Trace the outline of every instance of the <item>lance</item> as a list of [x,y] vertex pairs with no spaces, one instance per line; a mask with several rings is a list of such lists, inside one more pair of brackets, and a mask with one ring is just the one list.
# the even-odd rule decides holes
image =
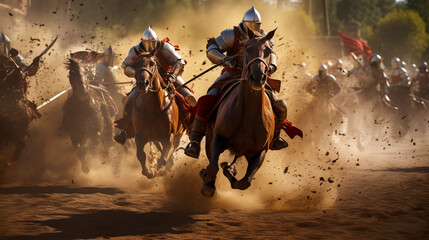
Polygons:
[[[218,62],[213,66],[207,69],[194,77],[186,82],[182,85],[176,88],[175,90],[177,90],[183,87],[192,82],[203,75],[215,68],[219,66],[224,64],[224,60],[221,60]],[[232,59],[238,56],[240,54],[238,53],[232,56],[231,55],[231,60]]]
[[56,99],[70,90],[71,90],[71,87],[67,88],[69,89],[64,90],[48,100],[43,103],[37,107],[37,110],[45,106],[51,102]]

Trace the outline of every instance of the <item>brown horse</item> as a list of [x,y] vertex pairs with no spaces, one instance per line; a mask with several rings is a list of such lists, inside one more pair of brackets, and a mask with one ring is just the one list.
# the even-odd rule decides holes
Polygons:
[[[140,93],[134,105],[132,113],[132,122],[134,130],[137,149],[137,155],[142,167],[142,174],[150,179],[155,177],[158,170],[168,162],[171,167],[173,163],[173,153],[169,150],[177,148],[184,131],[184,127],[179,116],[179,109],[174,99],[174,96],[168,94],[170,87],[163,88],[163,81],[158,69],[156,62],[150,54],[140,55],[135,65],[136,73],[136,81],[139,92]],[[146,144],[152,142],[161,151],[161,155],[157,162],[156,170],[146,165],[146,155],[143,149]]]
[[36,109],[36,105],[27,99],[27,83],[25,74],[21,71],[11,58],[6,56],[0,55],[0,138],[0,174],[9,165],[18,159],[19,155],[23,149],[25,145],[27,137],[29,125],[32,120],[40,117],[40,115]]
[[[203,195],[210,197],[214,195],[215,191],[215,182],[217,173],[219,169],[218,165],[219,155],[227,149],[235,155],[234,162],[230,165],[226,163],[221,164],[224,174],[229,180],[233,189],[239,189],[244,190],[249,187],[255,174],[262,164],[274,135],[275,119],[270,100],[265,91],[265,85],[269,68],[266,62],[270,62],[270,54],[273,51],[268,42],[273,37],[275,29],[263,37],[252,35],[245,46],[243,69],[240,81],[237,87],[233,88],[229,94],[223,99],[218,108],[215,120],[210,121],[207,128],[206,147],[206,152],[210,162],[206,168],[200,171],[200,175],[203,180],[204,185],[201,191]],[[236,180],[235,160],[244,155],[248,162],[248,166],[246,174],[241,180]]]
[[[67,64],[69,71],[69,80],[72,88],[72,92],[66,101],[63,108],[64,113],[61,128],[70,138],[75,149],[77,155],[81,162],[81,170],[86,173],[89,172],[88,164],[86,158],[87,152],[95,152],[99,145],[102,149],[102,154],[107,156],[109,148],[113,146],[112,136],[113,134],[113,119],[114,113],[110,111],[109,106],[104,99],[109,96],[107,91],[100,88],[95,88],[89,84],[87,77],[83,73],[83,69],[79,63],[85,60],[87,53],[81,52],[82,54],[75,53],[69,60]],[[75,58],[73,56],[82,58]]]

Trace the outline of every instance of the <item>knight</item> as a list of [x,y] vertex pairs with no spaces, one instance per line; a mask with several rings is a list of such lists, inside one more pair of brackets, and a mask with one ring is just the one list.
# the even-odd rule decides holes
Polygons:
[[[217,78],[209,89],[206,95],[200,98],[196,107],[196,114],[190,136],[190,141],[185,150],[185,154],[191,157],[198,158],[200,151],[200,142],[205,135],[207,122],[206,116],[210,113],[219,98],[222,88],[228,81],[240,76],[242,74],[245,46],[246,42],[255,34],[263,36],[267,35],[261,28],[261,17],[258,11],[253,7],[245,13],[241,22],[237,26],[222,31],[219,37],[209,39],[207,45],[206,54],[209,60],[213,63],[224,62],[224,67],[221,76]],[[282,149],[288,146],[286,141],[280,137],[280,133],[282,122],[286,119],[287,113],[286,102],[277,98],[273,91],[269,91],[268,93],[276,118],[274,138],[269,149],[276,150]],[[271,62],[267,63],[268,67],[268,75],[272,75],[277,69],[276,56],[274,52],[271,53]],[[274,44],[270,41],[271,48]]]
[[15,48],[11,48],[11,41],[2,31],[0,34],[0,55],[6,56],[11,58],[22,71],[27,73],[27,76],[34,76],[37,72],[38,71],[40,58],[38,57],[34,59],[30,65],[28,65],[25,61],[23,57]]
[[392,71],[390,77],[390,85],[393,87],[397,87],[399,86],[404,87],[408,87],[410,84],[410,80],[406,69],[402,67],[402,63],[399,58],[393,58],[391,62],[392,67]]
[[380,86],[381,90],[384,94],[388,94],[388,78],[382,66],[382,58],[379,54],[375,54],[370,57],[369,61],[369,65],[368,69],[369,77],[371,77],[372,81],[372,87]]
[[[149,53],[153,55],[158,66],[161,76],[167,81],[173,83],[176,88],[184,84],[184,82],[181,76],[184,70],[184,67],[186,63],[178,53],[173,45],[169,43],[168,38],[161,41],[158,37],[154,30],[149,27],[148,29],[143,32],[141,42],[130,49],[128,55],[122,63],[122,67],[126,76],[131,78],[135,78],[136,71],[134,65],[137,60],[139,55],[142,54]],[[137,87],[134,87],[124,100],[124,111],[123,118],[128,122],[127,126],[131,126],[131,114],[133,105],[139,94]],[[177,90],[182,95],[184,96],[185,100],[189,105],[194,106],[196,105],[196,101],[192,93],[189,88],[183,87]],[[122,129],[115,135],[114,139],[123,145],[126,141],[127,137],[126,129]]]
[[313,80],[308,83],[306,87],[306,91],[312,95],[319,98],[319,97],[323,99],[329,99],[339,93],[341,88],[337,82],[335,77],[327,72],[328,68],[325,64],[324,64],[319,67],[319,70],[318,75],[314,76]]
[[114,70],[113,68],[116,56],[116,54],[113,50],[111,44],[104,52],[103,57],[103,61],[99,63],[96,67],[94,80],[98,83],[104,85],[108,88],[115,87],[116,82],[116,78],[114,74]]
[[416,77],[416,79],[418,83],[418,96],[423,98],[425,99],[429,99],[429,76],[428,65],[426,62],[422,62],[419,66],[419,71]]

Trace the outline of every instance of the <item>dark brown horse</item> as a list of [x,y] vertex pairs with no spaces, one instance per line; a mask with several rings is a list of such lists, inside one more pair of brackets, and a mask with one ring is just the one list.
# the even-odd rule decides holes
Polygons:
[[40,117],[40,114],[37,112],[35,104],[27,100],[27,83],[25,74],[18,67],[10,57],[0,55],[0,138],[0,173],[6,166],[10,164],[18,158],[25,145],[28,132],[28,128],[31,121],[36,118]]
[[[155,177],[158,170],[168,162],[171,167],[173,163],[173,155],[172,148],[176,149],[179,144],[184,131],[184,127],[179,116],[179,109],[174,99],[174,96],[168,94],[170,87],[163,88],[163,81],[155,61],[149,53],[148,55],[140,55],[135,65],[137,86],[140,93],[134,105],[132,113],[132,120],[135,136],[135,140],[137,148],[137,155],[142,167],[142,174],[150,179]],[[156,170],[146,165],[146,155],[143,148],[146,144],[151,142],[158,147],[161,155],[157,162]]]
[[86,173],[89,171],[86,155],[89,152],[94,153],[100,146],[103,154],[107,156],[109,148],[113,145],[112,137],[113,135],[113,119],[114,113],[111,112],[108,105],[104,99],[108,96],[108,92],[102,89],[91,87],[88,82],[87,77],[83,74],[83,70],[79,63],[79,59],[73,57],[68,60],[67,66],[69,70],[69,80],[72,88],[72,92],[65,104],[63,108],[64,112],[61,129],[69,136],[76,151],[76,153],[81,162],[81,170]]
[[[235,155],[235,159],[231,165],[225,163],[221,164],[224,174],[230,181],[232,188],[244,190],[249,187],[255,174],[262,164],[274,135],[275,120],[270,100],[265,92],[265,83],[266,83],[271,53],[273,51],[269,45],[268,41],[274,36],[275,29],[263,37],[259,36],[252,36],[246,44],[245,49],[243,66],[243,70],[239,84],[223,99],[219,106],[215,120],[209,122],[207,129],[206,146],[206,152],[210,162],[206,169],[201,170],[200,175],[203,179],[204,185],[201,191],[203,195],[211,197],[215,192],[215,180],[219,169],[218,162],[220,154],[226,150],[228,150]],[[248,167],[245,176],[240,180],[235,179],[235,160],[241,156],[245,156],[248,162]]]

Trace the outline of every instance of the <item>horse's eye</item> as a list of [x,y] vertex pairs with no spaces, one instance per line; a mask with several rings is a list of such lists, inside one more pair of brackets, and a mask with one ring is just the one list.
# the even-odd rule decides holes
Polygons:
[[264,58],[266,58],[272,53],[271,49],[267,48],[265,48],[264,51]]

